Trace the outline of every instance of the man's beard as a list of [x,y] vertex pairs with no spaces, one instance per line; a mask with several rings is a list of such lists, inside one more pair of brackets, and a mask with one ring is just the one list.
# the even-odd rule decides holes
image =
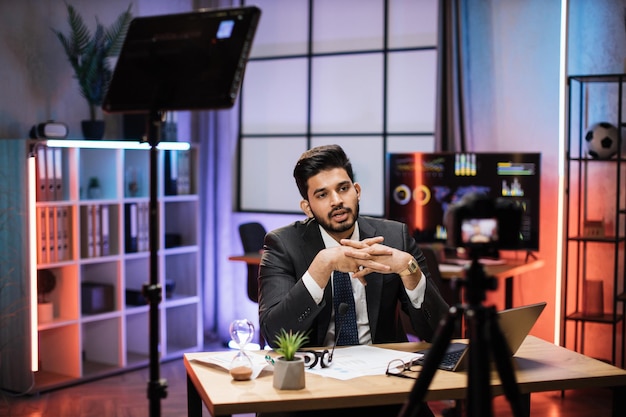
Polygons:
[[[359,214],[360,207],[358,203],[354,211],[351,208],[342,206],[333,210],[324,217],[317,214],[316,212],[312,211],[313,215],[315,219],[324,229],[330,233],[341,233],[350,230],[354,226]],[[331,220],[334,212],[342,209],[346,211],[348,215],[348,219],[336,225]]]

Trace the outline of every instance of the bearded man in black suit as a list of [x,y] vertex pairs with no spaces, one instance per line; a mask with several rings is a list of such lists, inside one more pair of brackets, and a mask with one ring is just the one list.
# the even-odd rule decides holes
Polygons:
[[[336,339],[336,330],[340,328],[338,344],[373,344],[408,341],[398,314],[398,305],[408,316],[415,333],[423,340],[430,341],[440,321],[448,311],[448,307],[431,278],[423,255],[404,223],[359,215],[360,185],[355,181],[351,163],[342,148],[335,144],[311,149],[302,154],[294,169],[294,176],[302,198],[299,206],[308,218],[267,233],[265,240],[259,275],[259,321],[264,338],[272,345],[280,329],[309,332],[310,346],[332,346]],[[336,314],[337,307],[333,305],[335,272],[349,273],[353,299],[345,314]],[[348,316],[357,318],[352,341],[342,341],[343,333],[351,334]],[[357,409],[356,415],[366,411],[368,415],[384,410],[368,409]],[[342,416],[350,415],[347,410],[338,410]]]

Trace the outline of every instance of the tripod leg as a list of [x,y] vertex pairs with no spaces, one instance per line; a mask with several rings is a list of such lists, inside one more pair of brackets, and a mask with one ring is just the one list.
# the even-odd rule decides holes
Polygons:
[[455,323],[462,315],[462,309],[454,306],[450,308],[446,318],[442,320],[434,337],[433,343],[424,362],[418,378],[415,383],[411,391],[407,400],[403,406],[398,417],[417,417],[423,405],[426,393],[434,375],[450,343],[451,338],[455,329]]
[[528,416],[530,412],[530,404],[529,397],[523,400],[520,392],[517,383],[512,363],[512,354],[499,325],[495,308],[491,307],[488,312],[489,316],[490,332],[492,339],[492,353],[498,373],[502,382],[505,395],[511,406],[514,417]]
[[467,314],[470,334],[469,337],[470,341],[468,354],[469,358],[468,379],[467,401],[468,417],[489,417],[493,416],[492,405],[489,362],[489,349],[488,328],[485,321],[486,317],[485,310],[480,307],[478,308],[469,308]]

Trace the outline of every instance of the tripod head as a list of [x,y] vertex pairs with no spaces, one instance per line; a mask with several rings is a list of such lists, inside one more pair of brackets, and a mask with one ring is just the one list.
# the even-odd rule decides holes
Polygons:
[[488,291],[493,291],[497,289],[497,280],[493,277],[486,274],[484,267],[479,261],[482,255],[477,251],[472,250],[470,253],[471,262],[467,268],[465,279],[457,281],[457,285],[465,287],[465,302],[471,307],[480,306],[486,299],[486,295]]

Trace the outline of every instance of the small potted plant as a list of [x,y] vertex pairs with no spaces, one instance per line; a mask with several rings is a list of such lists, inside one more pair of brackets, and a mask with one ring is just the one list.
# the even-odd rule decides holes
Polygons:
[[92,36],[81,16],[72,5],[66,3],[68,14],[68,21],[71,31],[66,35],[59,31],[53,30],[65,50],[68,59],[74,71],[74,75],[78,82],[81,95],[88,101],[90,118],[82,121],[83,135],[88,139],[101,139],[104,134],[104,121],[97,119],[96,112],[97,108],[102,105],[109,84],[112,78],[113,71],[109,62],[109,58],[118,56],[132,18],[131,9],[132,3],[125,12],[120,14],[112,25],[105,28],[96,16],[96,29]]
[[98,177],[90,177],[88,184],[87,193],[88,198],[93,199],[97,199],[101,198],[102,194],[100,184]]
[[304,360],[301,356],[296,356],[296,353],[309,339],[307,334],[299,331],[295,332],[291,331],[287,332],[284,328],[280,332],[275,338],[276,352],[282,356],[278,357],[274,362],[274,368],[273,387],[277,389],[286,390],[296,390],[305,388],[305,377]]
[[56,277],[49,269],[42,269],[37,272],[37,281],[38,303],[38,320],[40,323],[44,323],[52,321],[54,316],[53,310],[53,303],[48,300],[48,295],[56,288]]

